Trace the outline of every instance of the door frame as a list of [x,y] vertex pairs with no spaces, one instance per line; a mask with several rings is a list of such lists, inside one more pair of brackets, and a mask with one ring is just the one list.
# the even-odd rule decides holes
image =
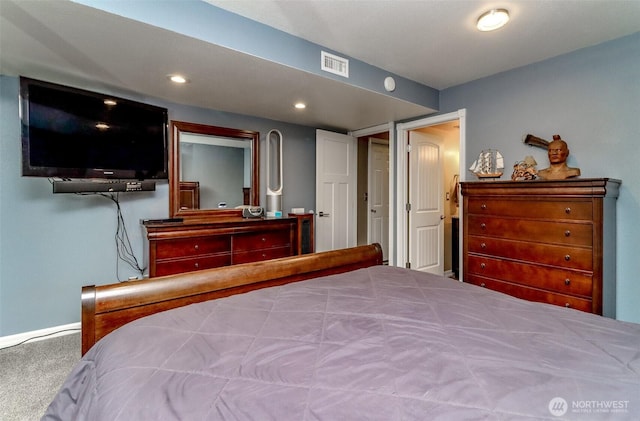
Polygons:
[[389,132],[389,152],[390,156],[389,165],[389,223],[388,265],[395,265],[395,256],[396,250],[394,229],[396,225],[395,218],[395,207],[394,205],[396,200],[394,179],[395,169],[395,148],[395,122],[391,122],[374,126],[368,128],[351,131],[348,134],[356,138],[374,135],[383,132]]
[[[410,131],[452,121],[459,120],[459,153],[460,157],[459,164],[459,179],[463,182],[466,178],[465,166],[466,132],[466,108],[458,111],[397,124],[396,129],[397,133],[395,137],[398,141],[394,143],[395,152],[392,161],[395,165],[396,182],[394,192],[397,198],[390,209],[390,215],[395,207],[395,239],[394,243],[396,253],[394,257],[390,252],[390,265],[393,256],[393,265],[404,267],[409,257],[409,251],[407,247],[408,219],[406,208],[408,201],[408,157],[407,148]],[[463,207],[459,208],[459,216],[462,221],[463,215]],[[463,279],[463,269],[461,266],[459,279]],[[461,223],[459,236],[461,240],[463,234]],[[462,248],[462,241],[460,241],[460,251]]]

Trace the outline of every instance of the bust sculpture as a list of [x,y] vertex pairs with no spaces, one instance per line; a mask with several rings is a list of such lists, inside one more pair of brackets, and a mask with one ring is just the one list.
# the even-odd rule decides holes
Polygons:
[[560,180],[580,176],[580,169],[569,167],[566,162],[569,155],[569,150],[566,142],[558,135],[553,135],[553,141],[549,143],[547,148],[550,165],[548,168],[543,169],[538,172],[538,177],[547,180]]

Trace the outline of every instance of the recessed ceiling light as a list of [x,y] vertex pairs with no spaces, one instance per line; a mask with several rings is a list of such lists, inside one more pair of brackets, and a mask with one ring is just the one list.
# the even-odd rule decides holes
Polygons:
[[509,12],[505,9],[493,9],[486,12],[479,17],[477,23],[477,29],[484,32],[496,30],[504,26],[509,20]]
[[106,99],[103,101],[105,105],[109,106],[113,106],[117,104],[117,102],[115,100],[111,99]]
[[294,107],[297,109],[304,109],[306,108],[306,104],[301,102],[299,102],[294,105]]
[[188,79],[181,75],[170,75],[168,76],[171,81],[175,83],[183,84],[188,82]]

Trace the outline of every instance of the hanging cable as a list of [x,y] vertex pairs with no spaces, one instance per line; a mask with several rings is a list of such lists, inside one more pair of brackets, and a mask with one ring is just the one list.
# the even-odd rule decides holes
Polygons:
[[99,194],[102,196],[112,201],[116,204],[117,214],[117,224],[115,236],[116,249],[117,253],[116,268],[116,278],[120,281],[119,272],[119,261],[121,260],[126,263],[143,277],[146,268],[141,267],[133,251],[127,231],[126,226],[119,201],[119,197],[118,192],[114,194]]

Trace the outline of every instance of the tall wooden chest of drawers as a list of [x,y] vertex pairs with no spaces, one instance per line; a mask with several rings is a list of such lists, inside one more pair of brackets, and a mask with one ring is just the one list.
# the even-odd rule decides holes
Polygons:
[[463,197],[463,277],[464,281],[526,299],[569,307],[610,317],[615,317],[616,289],[616,203],[620,184],[619,180],[601,178],[597,179],[573,179],[557,181],[493,181],[460,183]]
[[297,254],[296,246],[297,222],[296,218],[261,219],[221,218],[214,220],[198,221],[198,220],[175,223],[145,223],[148,249],[145,254],[149,271],[149,276],[153,277],[271,259],[290,256]]

